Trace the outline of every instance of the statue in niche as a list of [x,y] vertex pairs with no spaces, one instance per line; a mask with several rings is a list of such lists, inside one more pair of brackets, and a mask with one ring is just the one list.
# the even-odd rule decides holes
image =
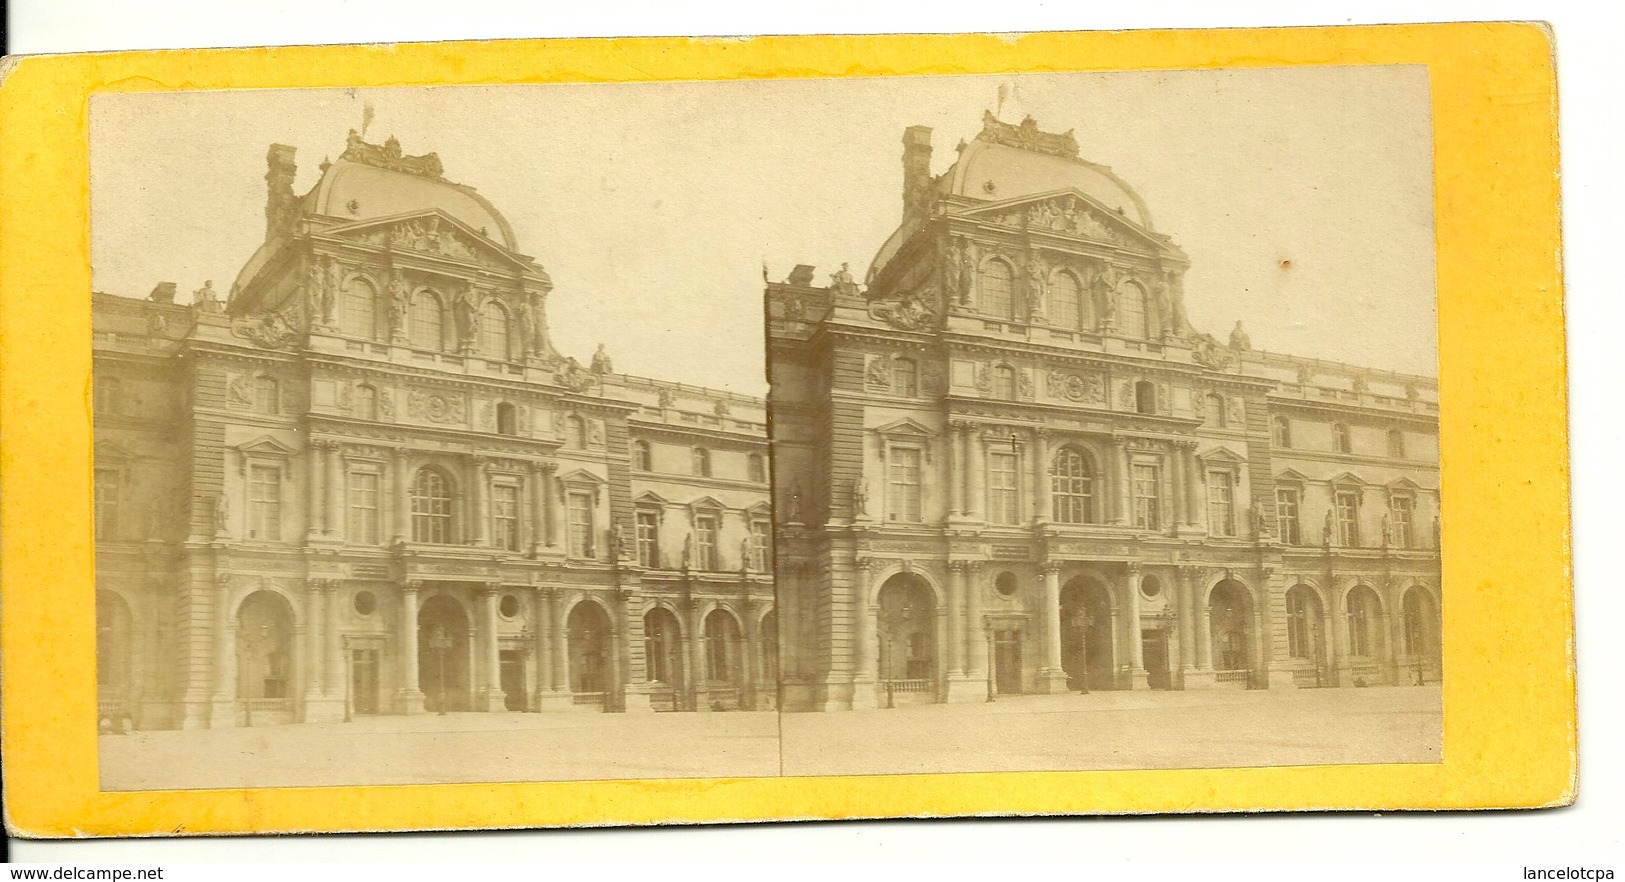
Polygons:
[[1158,318],[1164,336],[1173,334],[1174,324],[1173,307],[1168,287],[1162,280],[1158,279],[1152,283],[1151,288],[1152,294],[1157,306]]
[[390,328],[392,335],[398,339],[404,339],[406,332],[406,319],[410,304],[410,293],[401,273],[393,271],[387,286]]
[[592,373],[600,375],[608,374],[613,372],[612,362],[606,351],[605,344],[600,342],[591,360],[591,369]]
[[693,557],[693,535],[691,533],[685,537],[681,552],[681,558],[680,562],[682,570],[686,571],[690,569]]
[[479,328],[478,305],[472,285],[466,285],[455,294],[453,300],[453,312],[461,346],[468,347],[473,345],[478,336]]
[[1381,518],[1380,527],[1380,532],[1382,544],[1384,548],[1388,547],[1392,541],[1393,531],[1390,513],[1385,512]]
[[521,351],[523,355],[530,355],[539,348],[537,315],[535,306],[529,298],[524,298],[519,307],[519,326]]
[[960,279],[959,285],[960,293],[960,304],[970,306],[974,300],[975,279],[978,257],[976,246],[972,243],[966,243],[958,268]]
[[1025,290],[1029,315],[1035,321],[1043,318],[1047,301],[1047,287],[1042,259],[1035,250],[1028,252],[1024,265]]
[[1231,349],[1237,352],[1246,352],[1251,351],[1251,345],[1250,340],[1243,328],[1242,322],[1238,319],[1235,324],[1230,334],[1229,344]]
[[857,296],[859,288],[853,278],[847,262],[842,262],[840,270],[831,275],[831,287],[838,296]]
[[327,278],[321,267],[314,260],[307,269],[304,287],[306,296],[307,314],[311,325],[319,324],[322,316],[322,306],[325,296],[324,290]]
[[227,533],[227,527],[229,515],[229,505],[228,496],[223,492],[216,495],[214,509],[214,521],[215,535],[224,537]]
[[333,325],[336,320],[336,298],[342,287],[344,269],[337,261],[329,260],[326,273],[327,277],[323,286],[321,304],[321,314],[324,324]]
[[751,545],[749,537],[741,540],[740,553],[741,572],[748,572],[751,568]]
[[216,314],[222,312],[222,304],[213,286],[212,280],[206,280],[203,287],[194,292],[194,305],[205,313]]
[[865,475],[860,472],[854,481],[853,490],[853,504],[854,514],[858,516],[867,516],[868,490],[868,483]]
[[1333,530],[1334,523],[1332,511],[1329,508],[1325,515],[1323,526],[1323,545],[1330,546],[1332,542]]
[[612,526],[610,533],[610,552],[612,561],[620,561],[628,555],[622,526],[618,523]]
[[1109,330],[1115,328],[1117,317],[1117,292],[1105,269],[1095,273],[1091,283],[1092,293],[1102,312],[1102,325],[1104,329]]
[[944,295],[948,304],[959,304],[961,295],[961,265],[964,259],[964,255],[956,240],[950,240],[945,248],[942,261],[942,275]]

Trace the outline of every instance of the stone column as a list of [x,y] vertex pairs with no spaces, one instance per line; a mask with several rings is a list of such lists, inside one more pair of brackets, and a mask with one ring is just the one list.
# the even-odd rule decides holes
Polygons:
[[400,543],[408,541],[411,537],[411,511],[409,461],[409,452],[404,449],[395,449],[393,458],[395,542]]
[[552,687],[551,623],[548,614],[547,588],[533,587],[531,600],[530,623],[536,669],[531,707],[538,712],[544,710],[545,699]]
[[324,495],[322,485],[325,472],[325,442],[313,440],[307,444],[307,535],[312,539],[325,532]]
[[1195,643],[1198,670],[1212,672],[1212,640],[1209,605],[1202,579],[1196,582],[1194,589],[1193,605],[1196,613],[1196,626]]
[[544,500],[545,528],[546,545],[550,548],[557,547],[559,530],[563,519],[561,490],[556,475],[557,463],[548,463],[543,466],[542,484]]
[[950,574],[947,596],[948,636],[944,660],[945,669],[951,676],[964,672],[966,621],[964,615],[964,600],[966,596],[966,561],[955,560],[948,563]]
[[342,678],[346,667],[343,658],[342,637],[339,630],[340,614],[339,603],[341,596],[337,580],[324,580],[322,585],[324,612],[323,692],[328,701],[340,701],[340,715],[345,688]]
[[956,517],[964,514],[965,483],[965,424],[957,421],[950,424],[947,449],[948,457],[949,517]]
[[324,643],[322,632],[323,609],[322,596],[322,579],[307,579],[304,605],[303,694],[306,721],[309,721],[312,711],[320,702],[322,694],[321,659]]
[[418,609],[418,596],[421,583],[415,580],[404,583],[401,590],[400,624],[398,665],[400,669],[399,686],[395,701],[397,713],[405,714],[423,713],[424,697],[419,684]]
[[1178,626],[1182,667],[1187,671],[1195,668],[1197,663],[1195,643],[1196,616],[1194,606],[1194,593],[1192,584],[1195,576],[1195,567],[1182,566],[1177,569],[1178,603]]
[[686,631],[689,637],[688,643],[692,709],[697,712],[710,712],[709,684],[709,675],[706,653],[703,616],[699,604],[690,602],[688,611],[689,621]]
[[1043,627],[1043,662],[1038,671],[1038,691],[1045,693],[1061,693],[1067,691],[1066,677],[1062,663],[1060,605],[1059,600],[1060,586],[1059,577],[1061,565],[1056,561],[1047,561],[1042,566],[1043,590],[1042,604]]
[[528,479],[528,490],[530,498],[531,518],[529,538],[532,556],[540,555],[546,544],[546,497],[547,481],[546,468],[542,463],[531,462]]
[[1199,527],[1202,522],[1201,516],[1200,471],[1194,455],[1195,442],[1182,442],[1180,446],[1184,462],[1186,518],[1186,523],[1193,527]]
[[853,647],[853,710],[877,707],[878,657],[876,628],[876,611],[871,607],[872,579],[876,564],[872,558],[859,558],[854,572],[850,606],[852,619]]
[[1180,526],[1185,523],[1187,490],[1185,476],[1185,463],[1181,442],[1171,442],[1169,446],[1169,457],[1171,468],[1171,506],[1169,525],[1173,533],[1177,534]]
[[1051,491],[1049,476],[1049,430],[1042,428],[1034,430],[1033,458],[1032,471],[1034,484],[1035,518],[1038,523],[1048,523],[1052,518]]
[[341,540],[345,535],[345,517],[344,494],[345,490],[343,449],[338,443],[330,442],[327,446],[327,498],[325,531],[328,536]]
[[1140,586],[1141,570],[1138,561],[1132,561],[1127,564],[1125,584],[1128,616],[1128,640],[1130,675],[1129,681],[1131,689],[1145,689],[1149,687],[1148,676],[1143,663],[1143,645],[1141,615],[1141,597]]
[[965,670],[968,678],[979,683],[984,682],[988,669],[986,629],[982,612],[982,585],[980,581],[982,561],[967,561],[965,565],[966,608],[966,655]]
[[1326,632],[1328,636],[1330,652],[1328,663],[1328,679],[1331,685],[1343,686],[1348,663],[1347,636],[1347,616],[1338,580],[1334,577],[1327,579]]
[[471,476],[473,507],[473,529],[471,533],[474,545],[483,547],[488,545],[488,533],[490,516],[489,507],[488,478],[488,460],[484,457],[476,456],[471,458]]
[[232,575],[219,573],[216,577],[216,590],[214,596],[214,675],[208,728],[223,728],[236,726],[237,677],[234,632],[231,619]]
[[973,424],[968,427],[967,436],[968,483],[966,491],[965,516],[971,519],[978,519],[983,516],[986,499],[985,478],[985,451],[980,427]]
[[1116,490],[1117,510],[1114,522],[1120,526],[1134,523],[1132,476],[1126,438],[1116,438],[1114,447],[1116,459]]
[[[483,687],[480,692],[478,709],[488,712],[501,712],[506,710],[505,696],[501,685],[500,670],[500,649],[498,629],[499,624],[497,607],[501,584],[494,582],[488,582],[481,586],[479,593],[480,609],[480,629],[483,633],[481,666],[483,670]],[[476,465],[476,474],[484,474],[483,462]]]
[[568,666],[567,655],[568,645],[561,602],[562,598],[558,589],[547,589],[547,610],[551,629],[552,655],[553,659],[551,685],[551,691],[562,696],[568,701]]

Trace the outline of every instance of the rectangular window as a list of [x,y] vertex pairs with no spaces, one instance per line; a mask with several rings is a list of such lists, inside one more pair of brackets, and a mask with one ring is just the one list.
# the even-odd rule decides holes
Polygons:
[[1209,529],[1213,536],[1236,536],[1233,500],[1233,476],[1229,471],[1214,470],[1208,472]]
[[519,548],[519,490],[517,485],[500,483],[491,487],[492,540],[495,547],[516,552]]
[[94,472],[95,536],[96,540],[110,540],[118,537],[118,510],[119,480],[117,471],[103,469]]
[[379,540],[379,500],[380,476],[375,470],[354,470],[347,474],[347,510],[346,535],[350,542],[357,544],[377,544]]
[[591,492],[570,492],[567,497],[568,553],[574,558],[590,558],[594,556],[593,529],[593,500]]
[[765,521],[753,520],[750,524],[750,548],[751,558],[749,564],[751,570],[758,572],[767,572],[771,566],[771,540],[769,524]]
[[988,483],[988,502],[989,522],[994,524],[1011,525],[1018,523],[1018,489],[1019,460],[1017,454],[996,452],[989,455]]
[[1408,496],[1397,496],[1390,499],[1391,518],[1392,544],[1399,548],[1410,548],[1412,543],[1413,499]]
[[718,523],[715,516],[703,515],[695,518],[697,566],[704,571],[716,571],[720,569],[718,558]]
[[1335,502],[1338,544],[1347,547],[1357,547],[1359,543],[1358,516],[1358,493],[1351,490],[1342,490],[1335,493]]
[[249,537],[268,540],[280,540],[280,486],[281,472],[277,467],[256,465],[251,467],[249,473]]
[[1137,464],[1132,467],[1133,494],[1135,525],[1141,529],[1154,530],[1160,529],[1159,492],[1159,467],[1151,464]]
[[1276,492],[1277,500],[1277,524],[1281,541],[1288,545],[1301,545],[1301,537],[1299,515],[1299,491],[1292,488],[1278,488]]
[[889,458],[889,515],[891,520],[915,523],[922,521],[921,482],[921,451],[913,448],[892,448]]
[[635,517],[635,540],[639,565],[648,568],[660,568],[658,539],[659,517],[657,512],[649,511],[639,511]]

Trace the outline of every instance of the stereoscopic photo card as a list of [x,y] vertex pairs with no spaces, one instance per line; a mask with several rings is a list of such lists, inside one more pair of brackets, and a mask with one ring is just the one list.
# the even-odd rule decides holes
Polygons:
[[0,328],[4,334],[4,752],[10,829],[33,836],[433,829],[919,816],[1550,806],[1573,800],[1574,716],[1554,93],[1550,36],[1537,25],[1510,24],[1018,35],[578,40],[135,53],[11,59],[0,91]]

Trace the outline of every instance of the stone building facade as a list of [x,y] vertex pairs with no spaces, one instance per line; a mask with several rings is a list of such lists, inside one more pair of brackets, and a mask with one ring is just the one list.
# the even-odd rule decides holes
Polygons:
[[267,155],[266,239],[226,293],[208,283],[183,305],[172,282],[159,285],[146,300],[93,294],[98,680],[104,727],[220,727],[431,711],[700,710],[774,707],[777,653],[764,403],[757,399],[615,372],[603,348],[585,364],[554,350],[545,317],[553,282],[534,259],[521,253],[507,220],[473,188],[447,181],[437,155],[405,156],[396,140],[370,144],[355,134],[308,194],[294,194],[295,148],[274,144]]
[[947,173],[930,174],[931,131],[910,127],[903,138],[903,218],[860,285],[845,265],[822,285],[807,265],[766,286],[785,709],[839,709],[1075,690],[1351,686],[1415,682],[1440,676],[1437,380],[1253,349],[1239,322],[1224,342],[1190,325],[1181,282],[1190,262],[1129,185],[1103,166],[1080,159],[1073,134],[1043,132],[1031,118],[1012,125],[989,115]]

